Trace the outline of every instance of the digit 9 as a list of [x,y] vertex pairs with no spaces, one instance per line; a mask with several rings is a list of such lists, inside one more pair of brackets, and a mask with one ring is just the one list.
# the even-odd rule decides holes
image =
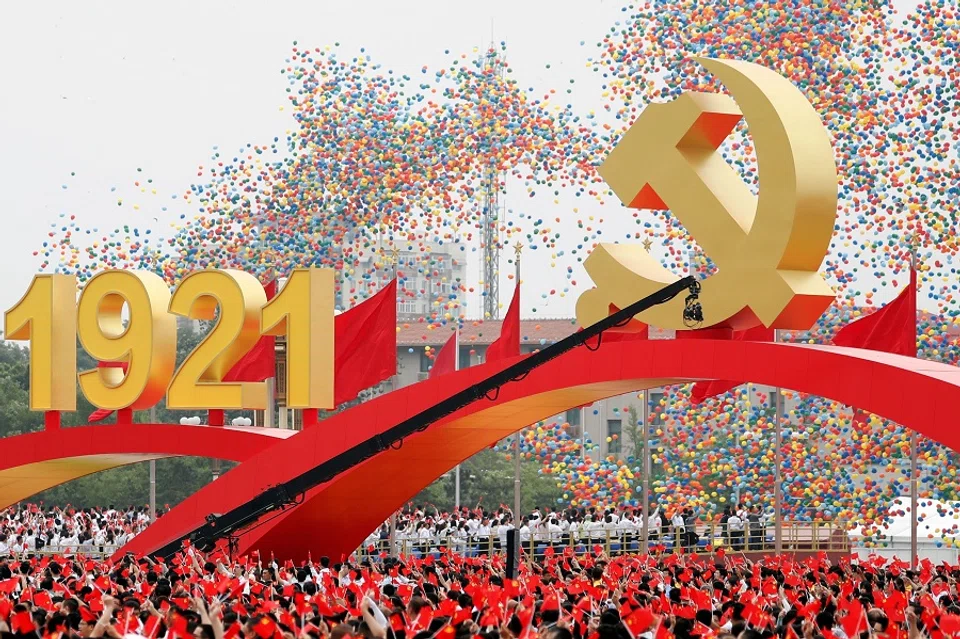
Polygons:
[[[170,296],[166,283],[156,274],[140,271],[106,271],[93,277],[82,291],[77,312],[78,336],[85,351],[98,361],[127,363],[126,373],[118,368],[101,368],[79,372],[80,387],[90,403],[101,408],[116,410],[126,408],[141,410],[150,408],[163,398],[175,367],[176,341],[176,318],[167,312]],[[124,326],[123,308],[126,303],[128,315]]]

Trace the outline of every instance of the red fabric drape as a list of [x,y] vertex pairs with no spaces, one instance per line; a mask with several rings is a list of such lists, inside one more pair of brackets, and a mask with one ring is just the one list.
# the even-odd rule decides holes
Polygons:
[[916,270],[911,268],[909,285],[891,302],[871,314],[847,324],[837,331],[832,341],[836,346],[854,347],[916,357],[916,326],[917,318],[916,295]]
[[485,362],[492,362],[520,355],[520,287],[519,282],[515,289],[514,295],[502,324],[500,336],[486,349]]
[[453,333],[435,356],[433,365],[428,374],[429,378],[433,378],[445,374],[456,371],[457,367],[458,348],[457,347],[457,334]]
[[335,404],[339,405],[356,398],[360,391],[383,381],[396,374],[397,368],[396,348],[397,308],[396,292],[397,286],[395,279],[382,290],[362,303],[335,317]]

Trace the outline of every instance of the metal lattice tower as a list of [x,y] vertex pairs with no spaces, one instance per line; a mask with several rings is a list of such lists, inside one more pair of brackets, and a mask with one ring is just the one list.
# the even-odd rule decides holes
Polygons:
[[[483,195],[482,232],[481,236],[482,246],[481,266],[483,286],[483,317],[489,319],[498,319],[500,315],[499,277],[500,273],[500,252],[502,248],[502,241],[499,230],[502,217],[501,184],[506,175],[494,165],[489,165],[485,172],[481,189]],[[506,61],[493,47],[483,55],[483,74],[493,73],[501,83],[505,80]]]

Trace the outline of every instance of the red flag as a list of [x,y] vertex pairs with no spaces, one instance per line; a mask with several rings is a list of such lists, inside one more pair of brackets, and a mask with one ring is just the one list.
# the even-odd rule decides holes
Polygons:
[[635,638],[650,628],[654,621],[654,616],[652,610],[648,608],[638,608],[629,615],[623,622],[631,637]]
[[429,379],[448,373],[458,370],[458,334],[455,332],[445,343],[436,355],[432,366],[428,374]]
[[520,355],[520,286],[518,282],[511,302],[501,327],[500,337],[486,349],[485,362],[492,362]]
[[160,627],[161,617],[155,615],[151,615],[144,624],[144,628],[143,635],[149,639],[156,639],[159,633]]
[[374,296],[335,317],[335,404],[339,405],[356,398],[359,392],[396,374],[396,280],[394,280]]
[[[275,376],[276,372],[275,355],[275,336],[261,336],[259,340],[230,370],[222,379],[226,382],[234,382],[239,381],[258,382]],[[268,301],[275,297],[277,290],[277,280],[272,280],[263,287]]]
[[916,270],[911,268],[909,285],[891,302],[869,315],[843,326],[835,335],[832,341],[834,345],[874,350],[903,355],[916,358],[916,324],[917,318],[916,295]]
[[865,611],[859,600],[852,600],[847,609],[847,614],[841,622],[841,626],[848,637],[856,637],[859,633],[868,630],[868,625]]
[[944,633],[952,636],[960,633],[960,615],[945,614],[940,617],[939,626],[940,630]]
[[[98,409],[89,415],[88,419],[88,423],[95,423],[101,421],[113,414],[114,411],[109,409]],[[128,366],[128,362],[104,362],[102,361],[97,363],[97,368],[108,368],[110,369],[117,368],[121,369],[124,374],[127,372]],[[111,380],[119,383],[121,380],[121,376],[117,375],[115,380]],[[110,376],[109,372],[107,375]]]
[[273,636],[277,629],[277,624],[271,617],[264,615],[254,627],[255,634],[262,639],[269,639]]
[[417,617],[414,621],[411,629],[414,633],[428,628],[433,618],[433,609],[429,606],[424,606],[420,611]]
[[31,614],[28,610],[14,614],[10,621],[10,630],[15,634],[28,634],[35,633],[36,627]]
[[45,610],[50,611],[54,609],[51,598],[46,591],[42,591],[34,594],[33,599],[34,605]]
[[[722,380],[710,380],[696,383],[693,388],[691,400],[695,403],[699,403],[708,398],[725,393],[743,383],[742,381]],[[746,341],[769,342],[774,340],[774,329],[760,326],[740,331],[733,331],[729,338],[732,341]],[[688,333],[683,333],[684,337],[696,338],[698,331],[693,331]],[[714,337],[710,336],[704,335],[704,337]]]
[[541,611],[548,611],[559,610],[560,608],[559,596],[555,591],[551,590],[544,596],[542,607],[541,605]]

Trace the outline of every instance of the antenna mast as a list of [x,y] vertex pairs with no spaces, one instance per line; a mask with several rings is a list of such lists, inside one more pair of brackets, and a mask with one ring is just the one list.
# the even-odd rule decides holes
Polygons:
[[[483,319],[496,319],[500,318],[499,287],[501,239],[499,231],[502,217],[501,183],[505,178],[504,172],[499,170],[492,158],[485,170],[482,188],[483,199],[482,230],[481,238],[482,244],[481,269],[483,285]],[[485,77],[496,76],[496,81],[491,77],[486,81],[504,83],[506,64],[504,59],[491,42],[490,48],[484,55],[482,68]]]

